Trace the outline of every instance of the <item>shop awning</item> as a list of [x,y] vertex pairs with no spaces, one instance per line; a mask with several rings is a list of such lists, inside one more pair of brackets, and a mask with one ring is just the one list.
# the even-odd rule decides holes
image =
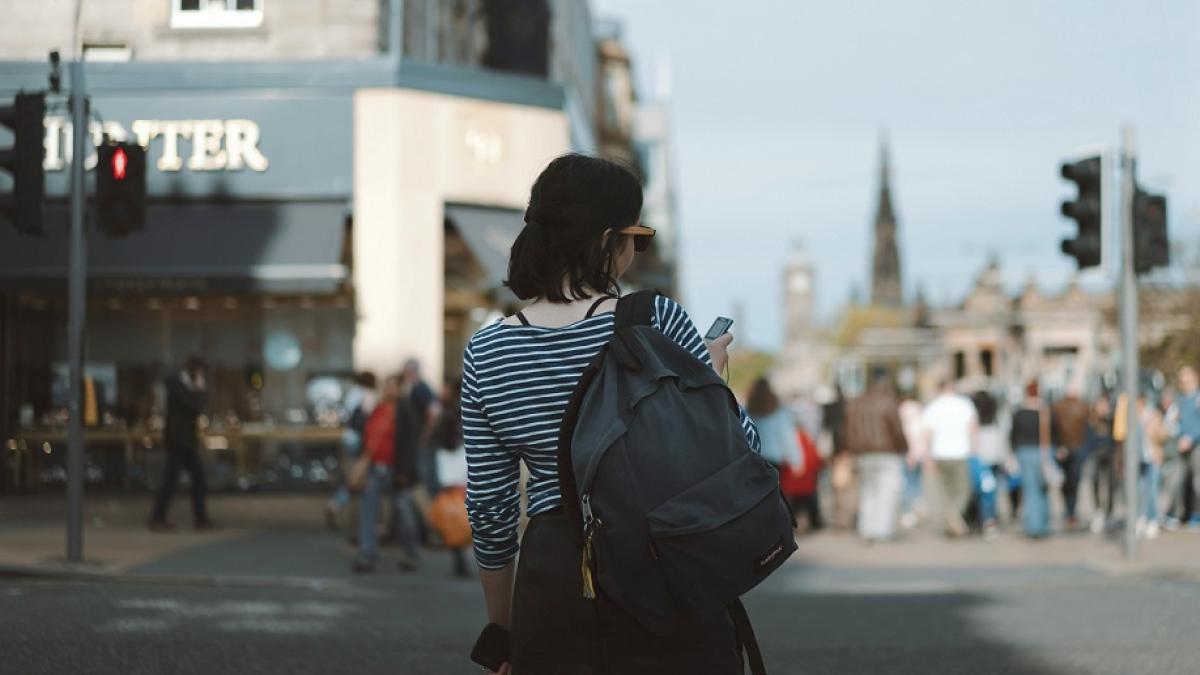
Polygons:
[[[178,290],[182,292],[257,291],[308,293],[332,292],[349,276],[342,257],[347,209],[345,202],[238,202],[211,204],[156,204],[148,206],[145,228],[126,237],[112,240],[88,225],[87,274],[92,287],[154,292]],[[47,220],[52,236],[44,239],[20,237],[10,225],[0,223],[0,284],[11,287],[65,279],[67,259],[67,209],[57,205],[47,208]]]
[[487,275],[490,289],[500,289],[507,274],[511,247],[524,225],[522,212],[517,210],[495,208],[456,204],[446,204],[445,216],[453,225]]

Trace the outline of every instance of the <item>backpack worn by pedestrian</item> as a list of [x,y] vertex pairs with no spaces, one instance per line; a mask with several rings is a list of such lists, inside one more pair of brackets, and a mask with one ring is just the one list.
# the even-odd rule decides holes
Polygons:
[[582,533],[582,594],[592,599],[599,591],[654,633],[669,635],[687,614],[732,613],[739,640],[749,654],[753,673],[765,672],[740,596],[759,584],[796,550],[792,515],[780,491],[777,471],[749,447],[733,394],[716,372],[650,324],[655,291],[644,291],[621,298],[616,308],[614,337],[584,373],[571,398],[560,430],[558,467],[565,508]]

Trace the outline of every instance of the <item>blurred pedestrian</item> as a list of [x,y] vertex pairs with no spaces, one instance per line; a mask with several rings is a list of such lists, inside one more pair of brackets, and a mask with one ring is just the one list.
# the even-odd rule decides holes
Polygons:
[[841,385],[836,385],[835,390],[835,398],[824,406],[822,419],[823,427],[830,442],[830,458],[829,479],[833,500],[833,525],[839,529],[849,529],[854,525],[856,507],[855,500],[855,469],[853,457],[846,451],[845,440],[845,411],[846,401]]
[[1089,414],[1089,406],[1081,397],[1080,387],[1072,384],[1064,397],[1053,405],[1051,415],[1055,425],[1055,433],[1060,442],[1055,451],[1055,459],[1061,468],[1064,478],[1062,489],[1065,506],[1065,526],[1069,531],[1077,526],[1077,511],[1078,489],[1084,465],[1087,459],[1086,446],[1086,433]]
[[971,396],[979,421],[978,439],[975,457],[978,464],[975,485],[978,494],[981,526],[984,537],[990,539],[997,535],[998,510],[997,506],[998,498],[1008,484],[1006,468],[1011,451],[1009,443],[999,422],[998,405],[995,397],[982,389]]
[[1178,373],[1178,385],[1179,393],[1176,400],[1178,430],[1175,444],[1187,467],[1187,478],[1185,489],[1190,487],[1192,496],[1191,508],[1187,524],[1188,529],[1200,531],[1200,452],[1196,449],[1200,441],[1200,386],[1195,369],[1190,366],[1183,366]]
[[867,542],[886,541],[894,538],[904,481],[904,457],[909,448],[898,412],[899,407],[890,378],[884,373],[877,373],[865,394],[849,402],[845,412],[846,449],[856,458],[859,481],[858,533]]
[[973,405],[968,398],[956,392],[954,382],[946,380],[941,383],[939,395],[927,406],[922,415],[922,422],[928,450],[924,467],[926,475],[937,483],[939,495],[939,511],[949,534],[953,536],[964,536],[968,530],[963,515],[971,495],[970,479],[967,461],[973,450],[978,429],[978,419]]
[[465,507],[465,494],[467,479],[466,453],[462,433],[461,404],[462,380],[453,377],[444,385],[441,403],[441,414],[432,440],[437,450],[437,474],[441,490],[434,501],[436,505],[439,499],[445,504],[439,517],[430,517],[431,522],[438,528],[444,546],[450,551],[454,577],[465,578],[470,576],[466,555],[466,550],[471,541],[469,524]]
[[1107,394],[1102,394],[1093,403],[1087,431],[1087,452],[1094,462],[1094,467],[1092,484],[1094,510],[1090,527],[1091,531],[1096,534],[1102,533],[1111,517],[1114,509],[1118,477],[1116,451],[1116,443],[1113,437],[1113,414],[1112,405]]
[[924,433],[921,425],[922,407],[913,390],[908,390],[903,394],[898,411],[908,448],[905,458],[905,484],[902,500],[900,524],[906,529],[914,528],[919,520],[922,507],[922,481],[921,468],[926,454]]
[[403,379],[409,405],[412,410],[416,424],[417,462],[419,477],[419,486],[423,489],[425,498],[432,498],[439,490],[436,467],[436,448],[432,439],[442,412],[440,400],[423,378],[419,360],[409,359],[405,364],[403,370]]
[[411,493],[416,477],[415,433],[416,421],[410,406],[406,405],[403,376],[393,375],[385,379],[381,401],[374,408],[365,425],[364,434],[364,450],[368,465],[359,516],[359,535],[358,552],[352,564],[352,571],[359,573],[375,571],[378,557],[378,525],[381,505],[387,500],[395,519],[396,534],[403,553],[398,566],[403,571],[416,571],[419,558],[416,508]]
[[1020,469],[1022,519],[1026,536],[1036,539],[1043,538],[1049,535],[1049,510],[1046,475],[1047,465],[1051,460],[1052,430],[1051,412],[1039,395],[1039,386],[1037,380],[1030,380],[1025,387],[1025,397],[1018,409],[1013,413],[1010,434],[1010,443],[1016,454]]
[[766,377],[759,377],[754,381],[747,396],[746,409],[758,430],[761,443],[761,456],[776,467],[782,475],[784,464],[804,468],[803,457],[796,436],[797,428],[790,411],[782,405]]
[[781,486],[794,514],[805,514],[809,531],[821,530],[824,526],[820,508],[819,489],[819,479],[823,464],[816,442],[802,426],[797,431],[797,441],[801,450],[803,462],[800,466],[786,465],[781,476]]
[[839,383],[834,389],[834,397],[822,406],[822,429],[830,435],[831,455],[836,455],[844,450],[844,410],[846,401],[842,387]]
[[190,478],[194,528],[198,530],[212,529],[213,524],[208,517],[206,503],[206,478],[202,459],[200,455],[197,424],[207,405],[206,363],[198,357],[189,357],[182,370],[166,378],[166,416],[163,435],[166,457],[162,484],[156,498],[149,526],[152,531],[172,531],[173,527],[166,518],[178,484],[180,470],[187,470]]
[[363,371],[356,376],[354,384],[349,388],[342,401],[341,414],[343,425],[341,450],[342,454],[340,465],[343,469],[342,479],[325,508],[326,525],[331,529],[337,529],[344,513],[350,502],[350,490],[347,481],[346,469],[356,461],[362,450],[366,422],[378,401],[376,376],[371,371]]
[[1159,408],[1163,415],[1163,430],[1169,439],[1163,443],[1162,489],[1162,528],[1174,531],[1179,528],[1183,519],[1187,517],[1185,510],[1185,482],[1187,475],[1186,457],[1180,453],[1177,442],[1179,425],[1179,410],[1174,389],[1168,386],[1160,395]]
[[1165,432],[1163,416],[1157,407],[1149,401],[1149,396],[1144,391],[1138,398],[1137,405],[1141,434],[1141,453],[1139,471],[1139,481],[1140,513],[1135,522],[1135,531],[1138,535],[1151,540],[1159,535],[1160,520],[1159,503],[1163,457],[1163,444],[1170,439]]

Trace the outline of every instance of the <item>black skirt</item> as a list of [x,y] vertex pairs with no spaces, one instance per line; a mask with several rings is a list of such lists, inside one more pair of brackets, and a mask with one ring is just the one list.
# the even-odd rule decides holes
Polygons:
[[585,599],[582,592],[581,549],[579,537],[561,508],[532,517],[525,531],[517,571],[511,624],[511,662],[513,675],[661,675],[675,673],[723,675],[743,675],[743,664],[732,617],[696,618],[683,621],[678,632],[666,637],[654,635],[599,593],[596,600]]

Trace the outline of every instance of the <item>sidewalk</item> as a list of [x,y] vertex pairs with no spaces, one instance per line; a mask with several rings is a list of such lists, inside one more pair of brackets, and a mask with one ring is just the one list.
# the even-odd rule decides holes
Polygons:
[[[219,529],[200,533],[191,530],[190,503],[182,496],[172,505],[171,518],[178,531],[171,533],[154,533],[145,528],[151,501],[148,496],[130,495],[95,496],[87,499],[84,512],[84,564],[75,565],[65,562],[65,504],[60,496],[40,495],[0,499],[0,570],[28,573],[93,573],[116,574],[144,573],[163,561],[197,559],[194,565],[177,565],[172,574],[212,575],[220,571],[206,569],[212,558],[203,552],[234,546],[226,551],[229,558],[238,558],[237,542],[254,539],[265,533],[290,533],[294,539],[305,541],[317,538],[334,542],[335,549],[345,549],[344,540],[324,528],[322,509],[326,498],[321,495],[213,495],[208,502],[209,512]],[[277,552],[285,573],[296,552],[287,550],[293,546],[282,546]]]
[[917,530],[905,533],[904,539],[891,543],[867,545],[850,532],[823,532],[812,537],[800,539],[800,548],[794,558],[810,565],[836,567],[911,569],[928,567],[953,568],[987,567],[996,568],[1052,567],[1086,569],[1108,575],[1149,575],[1200,580],[1200,533],[1187,531],[1163,532],[1156,540],[1139,540],[1136,560],[1131,561],[1124,559],[1122,531],[1111,531],[1102,536],[1081,532],[1062,533],[1044,540],[1032,541],[1011,530],[990,543],[977,537],[952,540],[929,531]]
[[[323,518],[324,495],[213,495],[208,506],[219,530],[201,533],[191,531],[188,501],[181,497],[172,510],[176,533],[151,533],[145,528],[149,497],[134,495],[97,496],[88,500],[85,511],[84,564],[74,566],[65,562],[64,506],[60,496],[11,497],[0,500],[0,574],[75,575],[113,575],[193,580],[254,581],[275,583],[346,582],[355,577],[348,570],[353,551],[347,544],[345,533],[326,530]],[[1131,575],[1200,580],[1200,532],[1163,533],[1157,540],[1139,542],[1138,559],[1125,561],[1118,531],[1103,537],[1071,532],[1033,543],[1012,532],[990,542],[975,538],[950,540],[919,529],[898,542],[868,546],[847,532],[826,532],[800,538],[800,548],[789,564],[829,569],[896,570],[898,575],[915,569],[1038,569],[1086,570],[1105,575]],[[427,566],[434,576],[449,575],[448,553],[426,551]],[[398,576],[388,561],[391,550],[384,548],[384,562],[375,578]]]

